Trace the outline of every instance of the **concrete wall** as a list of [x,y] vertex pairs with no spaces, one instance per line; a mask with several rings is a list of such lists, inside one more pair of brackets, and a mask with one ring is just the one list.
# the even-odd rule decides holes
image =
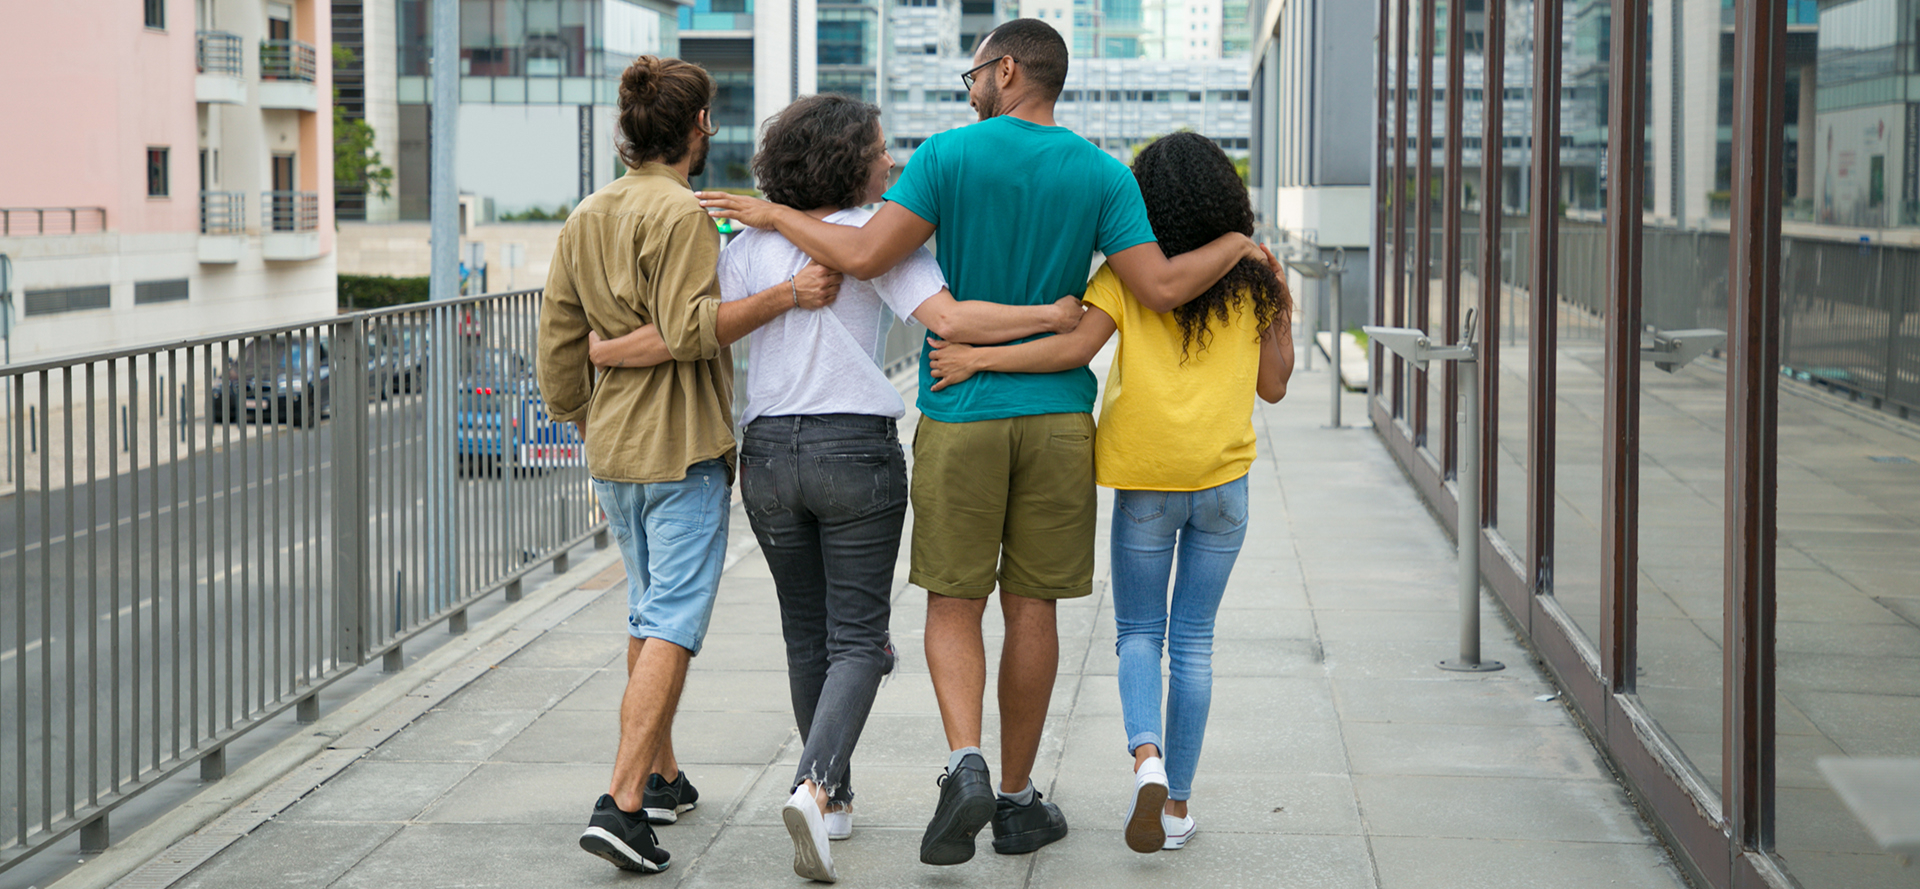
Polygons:
[[[340,274],[406,277],[427,276],[430,271],[429,223],[422,222],[374,223],[345,222],[340,225],[338,254]],[[489,291],[543,287],[563,222],[532,222],[483,224],[472,227],[464,241],[485,244]],[[505,266],[505,245],[520,243],[526,262],[520,269],[510,270]]]

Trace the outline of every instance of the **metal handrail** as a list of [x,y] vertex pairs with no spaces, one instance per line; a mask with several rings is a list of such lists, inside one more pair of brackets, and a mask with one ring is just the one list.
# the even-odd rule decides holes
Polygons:
[[[108,846],[107,818],[124,802],[197,764],[203,781],[226,774],[229,744],[289,710],[311,722],[337,680],[375,662],[397,670],[405,646],[440,627],[463,629],[468,606],[497,592],[518,599],[523,578],[549,563],[563,572],[569,552],[582,541],[609,544],[572,431],[551,421],[532,387],[485,395],[455,388],[481,354],[503,350],[533,360],[543,291],[530,290],[387,308],[0,368],[7,406],[0,420],[0,448],[16,495],[0,501],[0,587],[0,605],[0,874],[78,832],[83,851]],[[920,338],[891,330],[882,366],[910,365]]]
[[200,233],[204,235],[226,235],[241,234],[245,233],[244,192],[223,192],[201,191],[200,196]]
[[319,198],[317,192],[289,191],[268,191],[263,194],[263,230],[270,232],[309,232],[318,230],[319,210]]
[[294,40],[261,40],[261,80],[314,82],[316,74],[316,50],[312,44]]
[[[105,207],[47,207],[43,208],[0,208],[0,236],[96,233],[105,231],[107,227],[107,213]],[[82,226],[83,220],[94,220],[94,227],[83,231]],[[63,214],[67,220],[65,230],[60,229],[57,224]],[[47,223],[50,215],[56,223],[54,230],[48,231]],[[31,230],[23,218],[32,214]]]
[[196,56],[197,70],[202,73],[242,76],[243,71],[242,40],[238,35],[221,31],[202,30],[196,32]]

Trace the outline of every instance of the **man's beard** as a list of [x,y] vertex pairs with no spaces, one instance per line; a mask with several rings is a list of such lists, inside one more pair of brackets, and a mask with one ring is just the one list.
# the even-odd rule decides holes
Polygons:
[[998,115],[998,102],[1000,94],[997,84],[989,80],[988,87],[981,90],[981,95],[974,100],[979,120],[985,120]]
[[710,147],[710,137],[703,135],[693,158],[689,172],[689,179],[701,176],[705,171],[706,162]]

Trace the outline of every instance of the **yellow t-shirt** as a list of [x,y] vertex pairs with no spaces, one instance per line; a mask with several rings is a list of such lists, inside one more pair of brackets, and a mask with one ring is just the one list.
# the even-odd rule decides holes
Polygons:
[[1104,264],[1089,283],[1083,301],[1113,317],[1120,339],[1102,398],[1095,440],[1096,479],[1101,486],[1131,490],[1194,491],[1215,487],[1246,475],[1255,456],[1255,435],[1251,422],[1260,357],[1257,325],[1249,311],[1236,312],[1230,324],[1210,318],[1211,339],[1206,349],[1196,348],[1183,366],[1181,329],[1174,313],[1159,314],[1143,306]]

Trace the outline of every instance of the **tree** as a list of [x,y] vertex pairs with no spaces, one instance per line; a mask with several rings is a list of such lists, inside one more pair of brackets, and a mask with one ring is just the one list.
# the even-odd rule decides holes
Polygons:
[[[375,132],[365,119],[348,118],[346,107],[339,103],[339,91],[336,85],[333,91],[334,177],[337,188],[340,183],[360,183],[367,193],[386,199],[390,198],[394,171],[387,166],[374,146]],[[335,70],[354,64],[358,59],[352,50],[336,44],[332,49]]]

